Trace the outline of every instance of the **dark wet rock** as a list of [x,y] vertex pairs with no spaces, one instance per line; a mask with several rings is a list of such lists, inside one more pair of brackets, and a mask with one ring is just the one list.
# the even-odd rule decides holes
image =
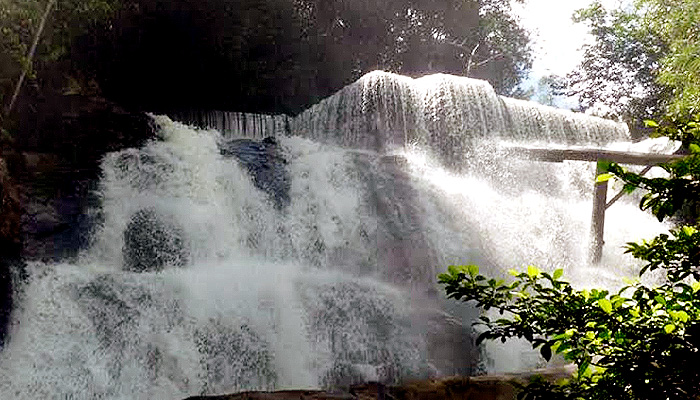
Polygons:
[[7,335],[13,303],[13,296],[17,282],[17,272],[22,264],[19,260],[20,248],[20,228],[21,212],[19,188],[10,176],[4,159],[0,157],[0,348],[4,345]]
[[67,92],[66,76],[70,76],[70,66],[56,63],[58,70],[40,72],[42,85],[27,85],[18,101],[10,134],[12,139],[3,146],[2,156],[7,156],[9,169],[19,188],[22,219],[22,228],[18,238],[22,244],[22,258],[29,260],[53,261],[73,258],[86,245],[90,227],[95,222],[89,211],[98,205],[93,193],[100,175],[100,161],[106,153],[132,147],[139,147],[148,140],[155,138],[155,131],[152,119],[146,113],[127,110],[99,95],[99,90],[88,93]]
[[220,146],[222,155],[235,157],[248,171],[252,178],[255,186],[266,193],[274,203],[279,210],[289,204],[290,178],[286,169],[286,161],[281,154],[276,140],[272,137],[268,137],[260,141],[245,139],[239,139],[223,142]]
[[330,400],[515,400],[518,393],[518,385],[526,382],[527,376],[523,377],[512,375],[504,376],[460,377],[414,381],[401,385],[389,386],[374,382],[355,385],[346,388],[342,391],[296,390],[290,390],[270,392],[244,392],[235,394],[208,396],[196,396],[187,398],[186,400]]
[[18,104],[18,126],[14,146],[22,151],[54,154],[60,157],[73,167],[94,168],[105,153],[131,147],[139,147],[147,140],[156,137],[152,120],[146,113],[127,110],[95,93],[88,94],[66,93],[63,73],[56,76],[51,76],[56,82],[47,82],[42,91],[37,93],[32,87],[28,86]]
[[[20,244],[20,236],[19,238],[21,210],[20,203],[19,188],[10,175],[5,160],[0,157],[0,248],[2,253],[8,252],[16,252]],[[7,256],[11,254],[0,254],[0,256]]]
[[76,257],[80,249],[87,247],[90,228],[93,224],[95,215],[89,211],[97,207],[98,200],[94,193],[96,177],[88,176],[84,170],[78,169],[57,155],[48,153],[21,152],[15,161],[20,191],[21,205],[21,228],[19,236],[22,246],[22,257],[29,260],[54,261]]
[[183,230],[177,223],[167,216],[152,209],[142,209],[133,215],[124,232],[124,245],[123,249],[124,269],[132,272],[159,271],[168,266],[176,266],[180,267],[186,264],[188,260],[188,253],[183,236]]

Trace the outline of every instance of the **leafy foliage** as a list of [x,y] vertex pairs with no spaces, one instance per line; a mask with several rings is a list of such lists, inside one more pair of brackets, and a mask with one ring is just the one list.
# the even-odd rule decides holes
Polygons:
[[645,19],[652,31],[656,33],[668,47],[669,51],[663,57],[657,81],[666,86],[672,88],[673,99],[669,111],[674,112],[683,112],[687,110],[698,112],[698,106],[700,99],[700,46],[700,3],[695,0],[646,0],[641,3],[648,9]]
[[582,108],[602,116],[611,117],[650,119],[661,117],[671,93],[656,80],[662,59],[668,52],[668,44],[647,26],[639,8],[627,9],[606,10],[600,2],[595,1],[587,8],[577,11],[573,21],[587,24],[596,42],[584,46],[583,60],[576,70],[567,76],[568,86],[567,95],[579,95]]
[[[119,7],[118,0],[62,0],[56,3],[55,7],[47,7],[50,12],[47,24],[42,32],[40,22],[49,2],[33,0],[28,1],[0,0],[0,104],[6,103],[10,93],[23,71],[31,79],[36,77],[36,64],[44,64],[56,61],[69,54],[72,40],[79,36],[88,34],[94,26],[107,21]],[[39,35],[38,47],[33,58],[29,51],[36,35]]]
[[128,106],[158,111],[196,107],[245,111],[297,113],[370,71],[378,69],[415,76],[438,72],[462,75],[488,80],[501,95],[517,95],[517,87],[532,63],[529,36],[511,12],[510,0],[389,0],[380,2],[364,0],[211,0],[189,1],[133,0],[125,2],[114,0],[59,0],[51,13],[34,62],[27,60],[28,50],[47,0],[0,0],[0,92],[7,95],[25,65],[32,72],[58,60],[69,61],[79,81],[94,79],[106,97]]
[[567,76],[569,95],[579,95],[583,108],[608,117],[619,117],[635,123],[635,128],[643,128],[641,121],[645,119],[658,119],[669,113],[685,114],[697,112],[697,106],[700,102],[700,61],[697,56],[700,52],[700,24],[700,4],[695,0],[636,0],[632,4],[608,11],[598,1],[574,14],[574,21],[587,24],[596,41],[584,47],[583,61],[576,70]]
[[[452,266],[438,277],[450,298],[474,302],[485,310],[494,309],[500,313],[500,318],[481,317],[477,324],[484,328],[477,342],[492,339],[525,338],[548,360],[555,354],[559,354],[576,366],[576,372],[569,380],[553,383],[536,379],[526,387],[520,396],[529,399],[696,399],[700,391],[700,365],[695,361],[700,354],[700,233],[696,218],[690,224],[678,227],[649,241],[627,244],[626,252],[644,262],[640,276],[653,271],[662,272],[663,277],[655,286],[634,281],[613,294],[606,290],[578,290],[562,279],[563,271],[559,269],[550,274],[530,265],[525,272],[511,270],[512,281],[490,279],[480,274],[477,266]],[[628,192],[639,187],[649,191],[640,202],[643,209],[649,209],[661,220],[683,212],[687,203],[697,199],[700,171],[697,124],[677,121],[656,125],[661,133],[685,140],[691,152],[689,156],[662,166],[669,172],[669,178],[646,178],[626,171],[613,162],[604,165],[608,173],[624,181]]]
[[680,141],[690,154],[680,160],[659,165],[671,176],[667,178],[648,178],[629,172],[618,164],[610,163],[603,165],[604,170],[614,175],[625,183],[624,189],[629,192],[641,187],[648,192],[641,198],[640,209],[649,210],[660,220],[680,214],[686,222],[696,224],[700,213],[700,166],[700,115],[696,115],[690,118],[669,117],[660,124],[653,121],[647,121],[647,125],[654,127],[657,135],[663,135],[675,140]]
[[364,0],[215,0],[185,1],[135,0],[120,11],[111,28],[98,32],[95,42],[85,41],[75,56],[89,62],[98,75],[100,85],[107,96],[126,104],[154,110],[168,110],[192,107],[193,98],[201,108],[235,109],[240,111],[297,113],[355,80],[363,74],[376,69],[416,76],[438,72],[466,75],[488,80],[502,94],[511,94],[530,65],[529,37],[510,13],[510,2],[505,0],[478,1],[474,0],[389,0],[380,2]]

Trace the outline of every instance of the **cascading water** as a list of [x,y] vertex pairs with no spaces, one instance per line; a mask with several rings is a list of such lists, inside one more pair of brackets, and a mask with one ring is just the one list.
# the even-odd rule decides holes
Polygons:
[[[330,386],[370,380],[394,382],[410,378],[476,372],[480,352],[472,346],[470,323],[477,313],[468,307],[444,300],[434,276],[450,264],[475,263],[493,274],[531,262],[547,269],[563,267],[569,275],[586,285],[587,251],[593,166],[583,163],[550,164],[512,158],[500,145],[505,141],[595,145],[627,138],[625,129],[615,123],[498,97],[486,83],[443,75],[414,79],[374,72],[290,121],[292,135],[261,142],[223,137],[218,131],[197,129],[156,116],[160,139],[140,148],[111,153],[103,161],[99,194],[102,201],[90,246],[75,263],[51,264],[31,263],[7,347],[0,354],[0,398],[178,398],[194,394],[247,390]],[[604,258],[605,266],[629,266],[618,247],[628,241],[653,235],[662,227],[630,203],[619,203],[610,210]],[[489,349],[490,370],[504,369],[500,349]],[[525,367],[510,359],[511,368]]]

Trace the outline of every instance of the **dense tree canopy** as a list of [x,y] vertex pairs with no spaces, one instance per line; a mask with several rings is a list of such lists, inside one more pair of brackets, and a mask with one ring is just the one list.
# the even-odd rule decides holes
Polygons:
[[[132,0],[119,2],[112,0],[69,1],[59,0],[49,19],[33,70],[42,71],[42,60],[65,60],[71,64],[69,73],[80,90],[93,81],[107,97],[140,109],[163,111],[181,108],[218,108],[246,111],[296,113],[375,68],[414,76],[437,71],[488,79],[500,94],[517,95],[517,86],[530,65],[529,37],[510,13],[510,2],[506,0],[397,0],[378,1],[358,0]],[[2,29],[13,34],[3,36],[0,54],[2,93],[6,96],[21,69],[29,65],[26,54],[37,28],[39,16],[49,0],[31,1],[0,0]]]
[[[99,23],[103,23],[118,9],[118,2],[114,0],[75,0],[47,1],[43,2],[37,1],[0,0],[0,103],[6,106],[20,75],[24,72],[31,78],[35,78],[35,71],[45,65],[59,60],[69,55],[73,38],[86,34]],[[37,45],[34,54],[30,51],[35,40]],[[42,20],[48,23],[42,25]]]
[[700,4],[695,0],[638,0],[618,9],[606,10],[599,1],[586,8],[578,11],[574,17],[575,21],[588,24],[595,41],[584,47],[584,59],[577,69],[568,76],[568,95],[579,95],[582,107],[603,116],[624,118],[639,127],[644,119],[658,119],[667,112],[691,114],[700,102]]

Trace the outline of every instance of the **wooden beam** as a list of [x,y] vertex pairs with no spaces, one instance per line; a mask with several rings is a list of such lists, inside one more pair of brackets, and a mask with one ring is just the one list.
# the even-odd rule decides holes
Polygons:
[[513,146],[504,147],[507,151],[512,151],[514,155],[540,161],[557,162],[561,162],[565,160],[588,161],[595,161],[603,159],[622,164],[641,165],[653,165],[671,161],[685,157],[685,155],[679,154],[662,154],[648,153],[628,152],[594,148],[568,149],[556,149],[536,148]]

